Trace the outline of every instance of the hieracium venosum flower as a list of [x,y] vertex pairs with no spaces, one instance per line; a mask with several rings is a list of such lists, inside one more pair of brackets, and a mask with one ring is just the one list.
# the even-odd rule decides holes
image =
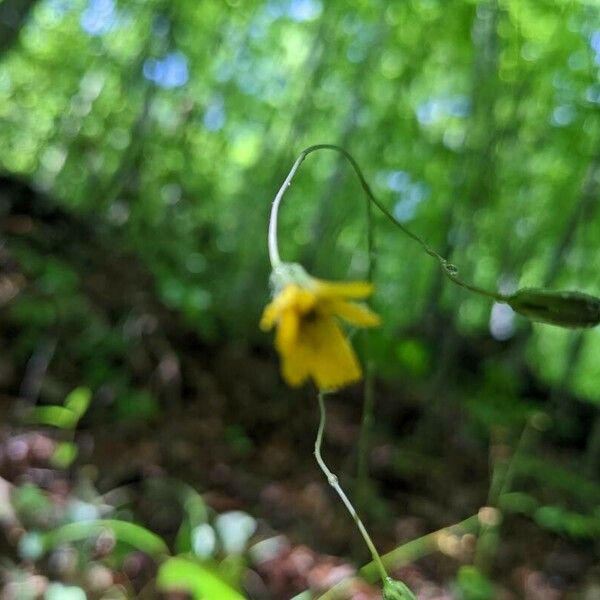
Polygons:
[[299,264],[281,264],[274,273],[275,296],[272,302],[265,308],[261,322],[261,328],[268,330],[276,326],[275,346],[281,357],[281,373],[286,382],[293,386],[300,386],[311,376],[319,389],[326,390],[336,389],[358,381],[363,374],[353,349],[341,326],[341,320],[356,327],[373,327],[380,324],[380,318],[367,307],[351,300],[362,300],[371,295],[374,286],[367,282],[330,282],[310,277]]

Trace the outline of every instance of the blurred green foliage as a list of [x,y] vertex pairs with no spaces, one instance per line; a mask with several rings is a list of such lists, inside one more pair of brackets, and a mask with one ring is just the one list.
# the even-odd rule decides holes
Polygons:
[[172,558],[163,563],[159,571],[157,583],[160,589],[171,589],[184,590],[190,592],[194,600],[243,600],[243,596],[233,588],[228,585],[219,577],[214,575],[210,570],[198,563],[184,558]]
[[[292,157],[306,144],[324,141],[342,143],[355,154],[378,194],[395,215],[453,259],[462,275],[484,286],[509,290],[532,284],[597,292],[599,218],[595,218],[600,89],[598,82],[598,9],[586,3],[488,2],[417,2],[341,5],[309,0],[272,0],[256,3],[172,4],[167,2],[119,3],[108,0],[37,1],[16,45],[0,58],[0,165],[9,172],[21,174],[59,200],[62,207],[88,220],[110,245],[115,239],[136,254],[154,275],[157,295],[205,337],[224,334],[256,339],[256,321],[266,296],[267,264],[263,237],[269,203]],[[283,213],[282,235],[285,257],[304,260],[318,274],[333,277],[362,276],[366,268],[361,191],[346,167],[336,156],[311,156],[294,185]],[[504,340],[530,325],[484,300],[440,284],[436,266],[410,242],[382,223],[378,230],[377,306],[387,322],[379,342],[394,365],[392,330],[431,318],[431,309],[446,309],[458,329],[469,334],[487,330]],[[78,295],[79,277],[64,261],[22,247],[17,254],[40,294],[34,300],[25,293],[10,309],[22,329],[20,340],[30,352],[37,334],[58,319],[87,319],[80,337],[106,346],[111,336],[89,318],[90,308]],[[536,325],[527,343],[529,364],[551,383],[560,379],[566,367],[561,357],[574,334]],[[581,397],[598,402],[600,339],[595,330],[586,335],[569,384]]]
[[[19,541],[19,555],[26,561],[42,562],[47,555],[55,556],[70,547],[84,564],[95,557],[94,545],[101,539],[115,540],[103,561],[118,569],[126,560],[128,549],[140,550],[158,563],[156,586],[158,590],[175,590],[190,592],[193,598],[209,600],[237,600],[244,597],[237,591],[246,569],[246,558],[250,541],[256,530],[256,521],[246,513],[239,511],[226,512],[214,517],[206,508],[200,495],[184,483],[174,480],[159,479],[147,481],[147,492],[160,496],[169,495],[184,506],[183,519],[175,545],[176,554],[172,555],[167,543],[157,534],[136,523],[116,518],[92,518],[100,511],[101,496],[93,498],[97,505],[85,503],[72,498],[70,507],[56,507],[48,493],[33,484],[23,485],[15,489],[11,504],[28,530]],[[19,597],[25,598],[26,588],[24,583]],[[117,508],[109,508],[111,513],[118,514]]]
[[493,586],[486,576],[481,573],[476,567],[470,566],[463,566],[460,570],[457,577],[457,585],[459,593],[459,598],[466,600],[490,600],[494,598],[495,594]]
[[[357,159],[377,196],[398,219],[458,266],[460,278],[507,295],[520,288],[572,289],[599,296],[600,240],[600,7],[594,3],[523,0],[437,0],[328,2],[324,0],[194,1],[40,0],[30,3],[14,37],[0,42],[0,333],[7,352],[0,359],[0,383],[30,401],[27,423],[58,429],[53,467],[71,469],[79,453],[74,431],[91,412],[100,422],[158,422],[167,400],[181,396],[179,367],[196,344],[267,345],[256,324],[269,293],[266,230],[270,202],[300,149],[323,141],[342,145]],[[535,419],[555,444],[544,456],[534,442],[511,460],[489,461],[511,472],[494,502],[506,513],[526,516],[539,527],[581,541],[600,537],[598,470],[600,463],[600,329],[576,332],[528,322],[508,308],[450,285],[430,257],[376,213],[375,306],[385,323],[369,342],[378,374],[390,387],[399,383],[421,412],[424,424],[410,432],[437,441],[442,437],[427,418],[460,407],[469,418],[451,426],[511,457],[522,429]],[[363,191],[342,158],[321,152],[306,159],[283,205],[280,227],[283,259],[301,261],[314,275],[334,279],[363,278],[368,268]],[[164,562],[158,578],[167,589],[186,579],[186,589],[197,597],[235,598],[243,563],[241,556],[256,523],[247,514],[231,517],[240,537],[227,538],[227,523],[210,520],[202,499],[193,489],[173,484],[185,513],[173,544],[177,557]],[[33,558],[55,539],[82,539],[108,526],[126,542],[163,553],[163,539],[120,516],[83,521],[57,518],[43,490],[30,482],[16,487],[11,503],[29,531],[21,549],[25,558]],[[440,470],[438,454],[428,462],[411,440],[389,450],[394,477],[435,476]],[[467,565],[459,571],[456,586],[464,598],[493,598],[494,587],[482,569]],[[256,441],[242,424],[226,426],[223,437],[239,457],[251,456]],[[38,360],[53,362],[40,394],[24,385]],[[18,0],[0,0],[0,33],[8,11]],[[54,588],[55,597],[77,596],[79,588]],[[379,428],[395,436],[393,417]],[[155,383],[159,379],[178,389],[171,394]],[[393,414],[391,393],[379,402]]]

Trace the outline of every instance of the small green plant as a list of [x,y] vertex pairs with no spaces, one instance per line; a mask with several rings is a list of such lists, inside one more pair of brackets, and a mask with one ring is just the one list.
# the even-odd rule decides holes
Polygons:
[[[156,589],[163,591],[178,591],[189,593],[194,600],[241,600],[245,597],[239,591],[241,578],[246,570],[245,556],[249,541],[255,531],[256,521],[241,510],[212,516],[200,496],[192,487],[180,481],[159,479],[148,481],[148,492],[172,495],[183,507],[183,519],[172,550],[161,536],[140,524],[119,518],[87,518],[75,521],[70,513],[57,514],[45,491],[30,484],[17,488],[13,496],[13,505],[16,512],[30,527],[19,541],[19,554],[25,559],[34,563],[69,547],[84,561],[91,559],[90,550],[99,539],[114,539],[113,550],[102,559],[117,569],[131,549],[142,552],[157,564]],[[45,514],[46,518],[40,522],[26,516]],[[56,593],[62,583],[53,582]],[[11,577],[19,578],[16,570]],[[56,525],[57,520],[64,522]]]
[[62,433],[61,438],[54,450],[51,461],[54,466],[61,469],[66,469],[76,460],[78,452],[77,446],[74,442],[74,434],[79,422],[89,408],[92,396],[91,391],[84,387],[78,387],[71,391],[65,399],[63,405],[34,406],[26,416],[28,422],[35,425],[50,426],[59,429]]

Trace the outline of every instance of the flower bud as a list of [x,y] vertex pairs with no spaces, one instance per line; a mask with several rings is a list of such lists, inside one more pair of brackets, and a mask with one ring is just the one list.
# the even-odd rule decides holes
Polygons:
[[600,298],[579,292],[567,291],[554,291],[542,289],[523,289],[510,296],[506,297],[505,301],[516,312],[534,321],[545,323],[568,328],[580,328],[593,327],[600,323]]

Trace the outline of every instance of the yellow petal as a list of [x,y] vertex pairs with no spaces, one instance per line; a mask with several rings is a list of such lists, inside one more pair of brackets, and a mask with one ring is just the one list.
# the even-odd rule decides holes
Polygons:
[[353,325],[361,327],[375,327],[380,325],[381,321],[379,316],[367,307],[356,303],[339,300],[333,300],[331,304],[331,309],[333,313],[347,322]]
[[260,322],[260,327],[263,331],[267,331],[271,329],[274,325],[277,319],[278,313],[277,307],[275,302],[273,301],[266,306],[262,314]]
[[341,282],[336,282],[314,279],[314,291],[318,296],[327,297],[350,298],[362,299],[370,296],[373,291],[373,284],[365,281]]
[[283,353],[293,346],[297,341],[298,332],[300,320],[300,316],[297,311],[292,308],[288,308],[282,312],[278,325],[276,336],[275,345],[278,351]]
[[281,353],[281,373],[283,378],[290,386],[297,387],[303,384],[308,378],[310,374],[309,372],[310,360],[302,347],[297,345],[289,348],[284,352]]
[[371,294],[373,287],[369,282],[331,282],[314,280],[314,287],[303,287],[297,284],[291,284],[282,289],[264,311],[261,320],[261,327],[268,330],[277,324],[275,345],[281,357],[281,373],[286,382],[293,386],[299,386],[311,376],[320,389],[333,390],[358,381],[362,375],[360,366],[352,347],[340,328],[338,317],[358,326],[371,327],[379,324],[379,317],[365,306],[344,300],[347,298],[364,298]]
[[280,318],[284,311],[291,309],[295,309],[300,314],[306,313],[313,309],[316,303],[316,297],[314,293],[295,284],[288,285],[276,295],[272,302],[265,307],[260,323],[261,330],[270,330]]
[[356,356],[350,344],[343,334],[339,326],[333,318],[320,318],[300,333],[309,351],[308,354],[309,370],[319,389],[328,390],[336,389],[360,380],[362,373]]

